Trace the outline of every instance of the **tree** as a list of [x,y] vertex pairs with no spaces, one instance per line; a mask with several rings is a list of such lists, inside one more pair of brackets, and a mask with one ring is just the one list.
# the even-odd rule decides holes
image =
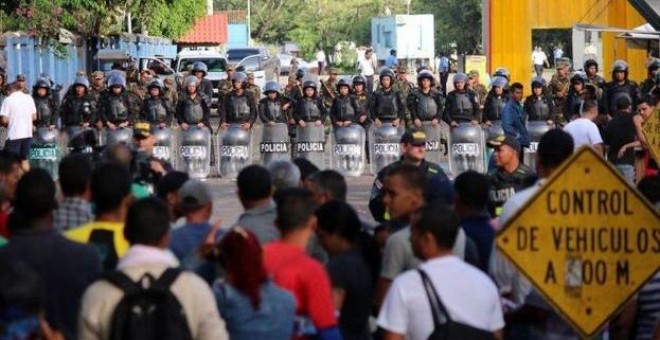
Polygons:
[[448,52],[451,46],[456,46],[457,53],[477,53],[481,44],[482,22],[481,0],[436,0],[434,1],[412,1],[412,9],[414,14],[429,13],[434,14],[435,22],[435,28],[436,50],[441,51]]

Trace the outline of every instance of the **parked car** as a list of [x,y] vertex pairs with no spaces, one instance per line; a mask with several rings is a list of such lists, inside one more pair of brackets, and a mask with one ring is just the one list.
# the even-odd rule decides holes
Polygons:
[[260,54],[255,55],[251,55],[245,58],[236,64],[236,71],[249,72],[254,73],[255,83],[263,89],[267,81],[279,81],[279,77],[280,73],[279,68],[279,62],[276,58]]
[[288,75],[290,70],[291,60],[294,58],[289,54],[278,54],[278,58],[280,62],[280,75]]
[[213,90],[212,107],[216,107],[218,98],[218,85],[219,81],[227,77],[226,73],[227,59],[220,53],[212,51],[183,51],[178,54],[175,70],[178,76],[183,76],[189,72],[195,62],[200,61],[207,65],[208,71],[206,78],[212,82],[213,86]]

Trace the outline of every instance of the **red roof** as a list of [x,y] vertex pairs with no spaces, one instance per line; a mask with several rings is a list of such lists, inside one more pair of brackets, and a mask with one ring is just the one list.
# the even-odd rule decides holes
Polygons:
[[182,37],[177,40],[178,43],[187,44],[202,44],[217,45],[227,43],[227,29],[228,19],[226,13],[216,13],[209,16],[205,16],[197,20],[193,28]]

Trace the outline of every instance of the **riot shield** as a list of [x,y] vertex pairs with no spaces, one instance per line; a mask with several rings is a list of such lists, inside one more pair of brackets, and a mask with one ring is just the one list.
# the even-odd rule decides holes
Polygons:
[[205,127],[190,126],[187,130],[180,130],[179,165],[179,170],[188,173],[191,178],[204,179],[210,174],[211,148],[211,135],[209,129]]
[[66,128],[66,136],[64,146],[65,144],[67,154],[73,152],[77,152],[89,154],[92,154],[98,145],[98,136],[95,129],[90,128],[76,125],[77,126],[70,126]]
[[121,127],[113,130],[111,129],[106,129],[104,132],[105,137],[104,141],[106,146],[112,145],[117,143],[121,143],[127,145],[131,145],[132,143],[133,132],[132,128],[126,127]]
[[448,153],[449,147],[449,127],[445,122],[441,122],[433,127],[432,122],[422,122],[422,128],[426,135],[427,141],[425,157],[426,160],[440,165],[446,173],[449,172],[449,157]]
[[47,171],[55,181],[58,179],[58,165],[61,158],[61,151],[59,143],[59,132],[55,129],[50,129],[46,127],[38,128],[34,136],[29,156],[29,161],[32,168],[41,168]]
[[265,166],[273,160],[281,159],[290,160],[290,143],[288,126],[284,123],[276,123],[272,125],[265,124],[263,125],[262,136],[260,146],[260,152],[262,160],[262,164]]
[[333,135],[333,141],[332,156],[335,170],[341,173],[345,176],[352,177],[357,177],[361,176],[365,168],[366,160],[364,149],[366,134],[363,128],[357,124],[351,124],[349,125],[335,129]]
[[328,167],[326,164],[326,159],[325,136],[325,129],[324,125],[318,126],[312,123],[309,123],[304,127],[297,126],[297,140],[294,151],[296,159],[298,157],[307,159],[320,169],[324,169]]
[[485,149],[484,133],[480,126],[469,123],[460,123],[457,127],[453,127],[450,131],[451,148],[450,153],[450,168],[455,177],[468,170],[472,170],[484,173],[486,169],[484,162],[483,150]]
[[395,127],[390,124],[384,124],[379,127],[372,125],[369,131],[369,135],[371,164],[371,172],[375,175],[382,169],[388,165],[396,161],[400,158],[400,139],[404,132],[404,127],[402,126]]
[[217,139],[218,160],[217,165],[218,173],[224,178],[231,179],[235,179],[244,167],[252,164],[252,145],[251,140],[252,134],[251,130],[247,131],[242,128],[242,124],[232,124],[218,134]]
[[173,133],[171,128],[167,127],[157,128],[154,132],[155,142],[152,153],[155,158],[160,159],[171,164],[173,163],[174,157],[174,138]]
[[530,140],[530,144],[529,148],[524,148],[524,152],[523,163],[531,168],[535,171],[535,160],[538,144],[542,136],[552,128],[552,126],[548,125],[546,121],[531,121],[527,123],[527,129],[529,134]]
[[[504,131],[502,128],[501,121],[492,121],[492,126],[484,126],[484,138],[486,143],[491,140],[500,135],[504,135]],[[484,148],[484,159],[487,169],[491,164],[495,164],[490,162],[493,157],[494,149],[490,148]]]

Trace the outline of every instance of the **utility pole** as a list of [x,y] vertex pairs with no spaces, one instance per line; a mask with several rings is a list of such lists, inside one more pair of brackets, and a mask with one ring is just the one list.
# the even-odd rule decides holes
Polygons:
[[247,14],[246,18],[247,24],[247,43],[248,47],[250,45],[251,37],[251,0],[247,0]]

